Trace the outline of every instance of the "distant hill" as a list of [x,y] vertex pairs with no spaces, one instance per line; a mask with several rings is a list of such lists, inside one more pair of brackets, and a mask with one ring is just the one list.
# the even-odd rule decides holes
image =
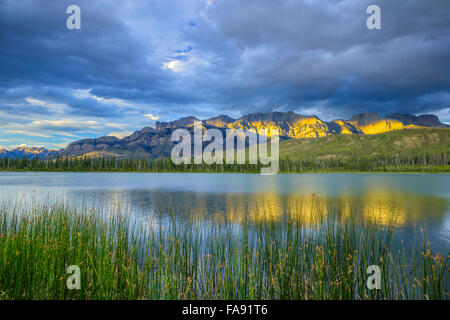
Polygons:
[[280,147],[280,158],[286,158],[299,160],[332,159],[340,160],[371,159],[379,157],[392,157],[396,155],[416,155],[438,153],[450,153],[450,130],[445,128],[419,128],[421,129],[399,130],[373,135],[334,135],[322,137],[315,139],[292,139],[281,142]]
[[[316,116],[304,116],[291,111],[287,112],[254,113],[235,119],[225,115],[221,115],[202,121],[203,127],[207,129],[214,128],[223,131],[230,129],[252,130],[259,132],[263,129],[276,128],[280,130],[281,140],[288,140],[287,146],[305,146],[310,145],[319,150],[323,148],[322,144],[348,143],[349,150],[356,148],[364,147],[364,143],[387,143],[379,138],[372,138],[373,135],[393,131],[400,131],[404,133],[397,135],[404,137],[412,133],[411,129],[440,128],[449,128],[434,115],[427,115],[395,114],[384,118],[375,113],[364,113],[353,116],[349,120],[339,119],[328,122],[322,120]],[[200,121],[197,117],[190,116],[167,122],[156,122],[155,128],[147,127],[121,139],[111,136],[75,141],[63,150],[58,152],[49,150],[40,152],[33,150],[27,153],[19,150],[7,151],[0,151],[0,155],[5,154],[9,157],[33,156],[37,153],[39,157],[54,157],[58,155],[62,157],[98,157],[107,156],[142,158],[168,158],[175,143],[171,142],[171,136],[174,130],[181,128],[193,131],[193,121]],[[325,139],[305,139],[303,138],[321,138]],[[400,144],[399,148],[407,147]],[[338,148],[330,145],[330,148]],[[358,145],[361,140],[362,146]]]
[[9,158],[23,158],[25,157],[29,159],[37,157],[40,159],[49,158],[56,156],[60,150],[49,150],[45,148],[41,147],[30,147],[24,146],[22,147],[16,148],[9,151],[5,149],[0,149],[0,158],[6,157]]

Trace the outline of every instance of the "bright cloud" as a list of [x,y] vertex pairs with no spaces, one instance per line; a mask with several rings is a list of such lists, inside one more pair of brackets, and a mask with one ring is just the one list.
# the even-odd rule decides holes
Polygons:
[[28,96],[25,100],[28,104],[33,105],[41,106],[53,112],[58,114],[62,112],[68,108],[68,105],[64,103],[57,103],[45,101],[38,99],[33,98]]
[[31,136],[40,137],[50,138],[51,136],[47,134],[39,132],[28,130],[19,130],[11,129],[9,130],[5,130],[4,132],[11,134],[19,134]]
[[144,118],[145,117],[149,119],[154,121],[159,120],[159,116],[151,114],[144,114]]
[[184,71],[186,67],[185,62],[185,61],[180,60],[176,59],[172,59],[162,63],[162,68],[166,70],[170,70],[177,73],[180,72]]
[[60,120],[36,120],[32,122],[29,126],[33,128],[39,128],[49,130],[78,131],[87,129],[99,129],[100,127],[98,122],[93,120],[83,121],[78,121],[70,119],[64,119]]

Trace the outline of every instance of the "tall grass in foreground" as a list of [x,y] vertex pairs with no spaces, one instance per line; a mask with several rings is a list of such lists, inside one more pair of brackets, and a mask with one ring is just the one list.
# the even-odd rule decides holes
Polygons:
[[[404,246],[395,246],[392,229],[364,221],[351,223],[338,215],[321,218],[320,223],[311,224],[301,220],[276,222],[272,220],[258,219],[236,223],[227,218],[219,217],[207,223],[196,220],[178,222],[174,216],[169,224],[149,228],[149,224],[134,221],[119,212],[107,212],[76,208],[60,203],[27,207],[12,203],[0,205],[0,299],[449,299],[448,254],[432,254],[426,240],[422,239],[408,249]],[[382,270],[382,288],[378,290],[367,290],[367,266],[377,264]],[[66,267],[77,264],[81,270],[81,290],[68,290],[66,286]]]

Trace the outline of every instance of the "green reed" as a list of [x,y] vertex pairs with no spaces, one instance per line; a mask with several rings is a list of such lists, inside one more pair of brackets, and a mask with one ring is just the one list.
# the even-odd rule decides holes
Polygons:
[[[34,204],[28,207],[16,202],[3,202],[0,206],[0,299],[449,299],[448,254],[432,253],[426,238],[419,235],[417,240],[408,245],[397,245],[393,238],[393,228],[354,218],[344,218],[338,214],[312,219],[269,219],[247,215],[243,222],[222,214],[200,218],[196,214],[187,220],[180,220],[174,216],[168,221],[157,223],[141,220],[133,220],[118,208],[93,210],[86,207],[72,207],[63,203]],[[382,270],[381,290],[367,290],[367,266],[377,264]],[[66,284],[68,265],[78,265],[81,270],[81,290],[68,290]]]

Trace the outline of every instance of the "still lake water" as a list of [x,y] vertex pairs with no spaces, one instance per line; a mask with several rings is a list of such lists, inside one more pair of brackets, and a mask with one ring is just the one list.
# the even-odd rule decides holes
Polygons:
[[245,215],[248,220],[259,218],[270,220],[277,220],[300,215],[306,220],[316,211],[326,215],[337,211],[344,215],[352,213],[366,219],[372,219],[382,224],[395,225],[397,239],[413,239],[414,231],[420,226],[425,226],[433,249],[446,253],[450,250],[450,175],[400,174],[283,174],[271,176],[251,174],[143,173],[54,173],[17,172],[13,173],[0,173],[0,202],[8,198],[45,201],[50,200],[63,200],[69,203],[108,207],[121,203],[132,215],[159,222],[173,214],[179,217],[198,214],[204,217],[216,214],[227,214],[238,222],[243,220]]

